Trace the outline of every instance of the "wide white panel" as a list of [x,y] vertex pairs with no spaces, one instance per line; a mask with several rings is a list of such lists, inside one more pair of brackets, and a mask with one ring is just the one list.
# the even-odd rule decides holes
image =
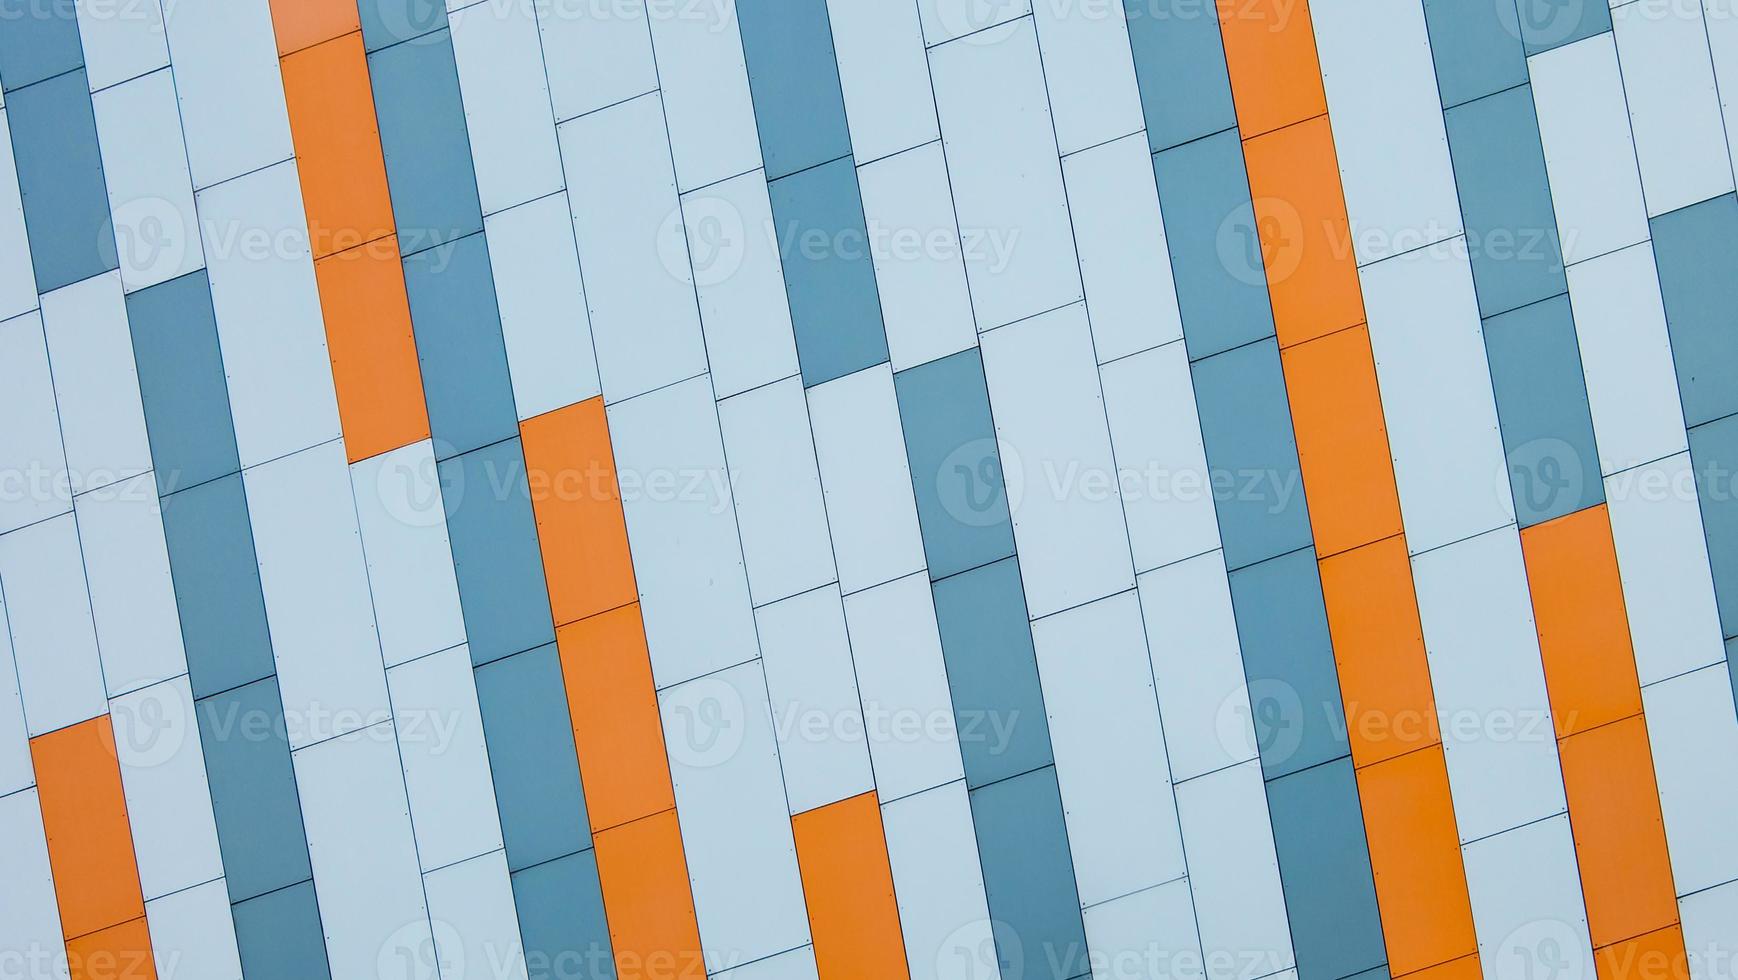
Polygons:
[[760,665],[751,662],[660,692],[659,702],[701,939],[714,962],[749,962],[808,943],[808,924],[768,699]]
[[658,82],[643,0],[623,0],[608,7],[609,16],[597,16],[598,6],[591,0],[535,0],[542,38],[543,58],[556,120],[563,121],[658,89]]
[[855,160],[862,162],[876,160],[934,140],[939,136],[920,21],[915,5],[872,0],[826,0]]
[[686,192],[760,167],[761,163],[759,141],[735,9],[735,0],[715,0],[681,7],[679,16],[664,15],[650,19],[678,186]]
[[224,874],[194,704],[186,675],[115,699],[110,704],[116,749],[142,889],[147,901],[221,877]]
[[600,387],[572,222],[565,194],[554,194],[484,218],[486,236],[518,418],[524,420],[598,395]]
[[52,291],[41,298],[43,326],[53,367],[55,395],[73,493],[82,493],[152,470],[152,462],[119,272],[112,272]]
[[1639,680],[1644,685],[1726,659],[1705,534],[1695,489],[1691,457],[1684,453],[1606,479],[1606,498]]
[[70,510],[70,490],[41,316],[33,313],[0,323],[0,417],[7,421],[0,431],[0,534]]
[[34,783],[33,763],[29,751],[28,734],[19,687],[19,677],[13,654],[9,622],[6,614],[4,594],[0,594],[0,796],[12,793]]
[[0,321],[36,308],[37,300],[33,266],[30,256],[7,114],[0,107],[0,253],[8,257],[0,265]]
[[1731,833],[1730,816],[1738,806],[1738,720],[1734,717],[1732,683],[1726,665],[1721,663],[1643,688],[1644,707],[1675,884],[1679,894],[1686,895],[1738,878],[1738,838]]
[[146,473],[108,488],[81,495],[75,502],[93,618],[107,689],[112,697],[185,673],[187,669],[177,605],[154,478]]
[[387,673],[406,788],[414,822],[419,856],[424,870],[443,867],[502,847],[501,831],[468,649],[461,646],[391,668]]
[[1001,465],[1011,489],[1008,496],[1028,607],[1034,620],[1135,586],[1109,433],[1085,309],[1077,305],[997,330],[982,337],[984,367],[1000,450]]
[[612,403],[707,371],[706,358],[660,102],[654,94],[562,124],[560,134],[580,263],[587,279],[592,331],[604,393]]
[[713,973],[714,980],[817,980],[818,975],[816,962],[812,945],[805,946],[736,968]]
[[1207,970],[1205,975],[1216,980],[1253,980],[1293,966],[1294,958],[1259,762],[1255,760],[1176,785],[1176,797],[1189,864],[1191,888]]
[[1591,978],[1596,975],[1569,820],[1566,814],[1465,846],[1464,861],[1483,974],[1487,980],[1525,980],[1537,972],[1541,951],[1554,950],[1554,967],[1565,977]]
[[719,402],[718,411],[735,502],[751,595],[756,607],[836,581],[829,530],[801,379],[793,377]]
[[848,594],[901,577],[926,567],[905,447],[890,368],[878,366],[808,389],[809,409],[842,590]]
[[[233,980],[241,975],[240,961],[225,881],[218,880],[147,902],[146,909],[150,937],[157,956],[158,969],[178,980]],[[176,957],[171,975],[166,961],[171,950]]]
[[174,0],[165,24],[176,80],[194,188],[200,189],[290,158],[293,152],[269,4],[231,0]]
[[161,70],[91,95],[122,279],[128,292],[172,279],[202,267],[204,259],[176,97],[176,84],[169,70]]
[[89,86],[95,92],[169,65],[169,56],[164,32],[163,15],[159,0],[129,0],[119,3],[108,0],[76,0],[78,27]]
[[1693,980],[1717,980],[1730,975],[1730,951],[1738,947],[1738,881],[1682,899],[1680,905],[1684,942],[1690,954],[1690,969]]
[[721,399],[798,373],[798,363],[774,220],[763,172],[755,170],[682,197],[682,216],[696,287],[713,385]]
[[1145,124],[1122,4],[1057,3],[1053,0],[1034,4],[1033,13],[1043,60],[1043,69],[1054,117],[1058,149],[1064,155],[1142,130]]
[[503,851],[498,851],[428,873],[424,879],[435,944],[441,964],[441,980],[524,980],[527,974],[514,897]]
[[1000,973],[996,961],[982,873],[967,794],[963,780],[883,805],[882,817],[911,980],[998,980]]
[[1258,757],[1233,607],[1222,553],[1216,551],[1147,572],[1139,576],[1139,590],[1149,648],[1174,779],[1182,781]]
[[368,577],[342,446],[335,442],[245,471],[243,475],[271,640],[292,749],[383,721],[391,716],[370,599]]
[[485,215],[558,191],[563,185],[563,176],[533,0],[493,0],[450,14],[449,22],[473,159],[478,192]]
[[[871,237],[873,261],[892,367],[896,372],[969,348],[978,341],[963,259],[963,245],[954,213],[952,191],[941,145],[936,142],[864,165],[857,171],[863,207]],[[997,240],[980,235],[973,240],[973,249],[990,249]]]
[[24,707],[32,738],[97,716],[108,710],[75,518],[67,514],[0,536],[0,580],[5,590],[6,612]]
[[1201,954],[1189,881],[1178,880],[1084,910],[1085,931],[1092,956],[1094,980],[1131,980],[1138,977],[1160,980],[1182,980],[1200,975]]
[[1140,133],[1082,151],[1062,160],[1097,357],[1100,364],[1182,338],[1183,332],[1148,144]]
[[1123,507],[1136,570],[1140,573],[1220,548],[1216,511],[1185,346],[1178,340],[1156,349],[1127,357],[1101,367],[1101,382],[1119,480]]
[[980,238],[1001,246],[967,250],[966,267],[980,331],[1080,300],[1082,291],[1040,58],[1031,22],[1022,21],[993,29],[967,43],[950,45],[932,51],[931,66],[962,239]]
[[660,688],[753,659],[758,655],[750,598],[717,415],[708,381],[703,376],[612,407],[609,421],[654,677]]
[[1612,17],[1649,216],[1657,216],[1734,190],[1732,163],[1724,135],[1724,124],[1703,17],[1695,4],[1636,3],[1612,9]]
[[846,622],[837,587],[828,585],[757,610],[756,614],[763,651],[763,664],[790,808],[793,815],[868,792],[876,787],[865,735],[865,724],[853,664],[853,649],[846,632]]
[[1565,263],[1572,264],[1647,240],[1650,235],[1614,39],[1604,33],[1537,55],[1529,60],[1534,100]]
[[46,950],[46,970],[41,974],[42,980],[64,980],[68,977],[61,927],[37,793],[34,788],[0,797],[0,836],[8,845],[0,850],[0,879],[8,883],[0,892],[0,950]]
[[[939,45],[951,39],[961,38],[1030,13],[1032,9],[1030,0],[995,0],[989,3],[978,0],[917,0],[926,42],[932,46]],[[998,34],[970,38],[970,44],[994,44],[1001,38]]]
[[350,473],[380,643],[385,663],[390,666],[464,642],[465,633],[442,497],[431,442],[423,440],[354,464]]

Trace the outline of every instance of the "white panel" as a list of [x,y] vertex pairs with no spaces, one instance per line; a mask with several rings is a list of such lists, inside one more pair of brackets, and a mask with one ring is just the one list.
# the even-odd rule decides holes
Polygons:
[[658,95],[651,95],[565,123],[559,128],[580,261],[587,278],[592,330],[604,392],[612,403],[701,373],[708,369]]
[[862,162],[874,160],[935,140],[939,137],[921,28],[916,5],[873,0],[826,0],[855,160]]
[[33,313],[0,323],[0,417],[6,420],[0,431],[0,534],[70,510],[70,492],[42,319]]
[[187,670],[178,611],[154,478],[146,473],[117,485],[77,497],[75,504],[94,623],[107,689],[112,697],[182,674]]
[[1137,572],[1149,570],[1220,548],[1218,525],[1185,345],[1177,340],[1162,347],[1102,366],[1101,380],[1130,542]]
[[1463,842],[1481,839],[1565,811],[1565,799],[1539,646],[1518,533],[1509,527],[1419,555],[1413,561],[1416,588],[1458,828]]
[[1643,686],[1725,659],[1707,544],[1697,499],[1691,457],[1685,453],[1607,479],[1606,497],[1638,675]]
[[1523,980],[1536,974],[1543,951],[1554,951],[1553,968],[1559,976],[1589,980],[1596,975],[1568,816],[1560,816],[1465,846],[1465,866],[1483,974],[1489,980]]
[[1084,910],[1085,931],[1092,956],[1094,980],[1133,980],[1137,978],[1184,980],[1201,976],[1201,952],[1188,880],[1179,880]]
[[751,605],[716,412],[708,380],[702,377],[611,407],[609,420],[655,682],[660,689],[758,656]]
[[817,966],[812,946],[807,945],[743,966],[713,974],[714,980],[814,980],[818,977]]
[[104,714],[107,704],[75,520],[70,513],[0,536],[0,580],[5,590],[6,611],[30,736],[34,737]]
[[609,15],[598,17],[599,6],[592,0],[536,0],[536,10],[541,29],[543,54],[556,119],[562,121],[657,90],[658,84],[643,0],[622,0],[608,7]]
[[946,46],[931,53],[932,71],[962,239],[1001,243],[1001,247],[968,249],[965,260],[980,331],[1080,300],[1082,291],[1037,44],[1029,20],[992,29],[966,43]]
[[533,0],[493,0],[450,15],[449,20],[481,206],[486,215],[561,190],[563,177]]
[[1732,167],[1703,18],[1697,5],[1640,3],[1614,8],[1612,16],[1649,215],[1654,217],[1734,190]]
[[808,943],[809,930],[769,704],[760,666],[752,662],[660,692],[660,707],[701,939],[710,958],[717,962],[749,962]]
[[886,804],[918,792],[963,778],[963,765],[929,579],[921,572],[844,598],[844,606],[863,709],[865,713],[879,799]]
[[110,272],[57,290],[42,297],[42,314],[73,491],[79,493],[105,486],[153,469],[131,339],[119,272]]
[[1255,760],[1176,785],[1176,797],[1190,868],[1190,881],[1208,977],[1218,980],[1253,980],[1292,966],[1294,958],[1259,762]]
[[891,372],[887,366],[879,366],[808,389],[809,409],[842,590],[847,594],[910,574],[926,566]]
[[555,194],[484,218],[486,237],[518,416],[521,421],[595,396],[601,392],[571,218],[564,194]]
[[293,151],[269,5],[257,0],[175,0],[165,25],[176,79],[194,188],[203,188],[291,158]]
[[1366,264],[1462,233],[1462,223],[1422,4],[1387,0],[1318,0],[1310,7],[1357,261]]
[[842,605],[836,587],[830,586],[804,593],[756,611],[763,652],[763,664],[789,804],[792,815],[875,790],[853,661]]
[[[293,760],[332,976],[357,977],[379,974],[381,957],[398,948],[419,951],[433,940],[391,722],[385,723],[294,752]],[[438,973],[432,958],[394,955],[391,961],[411,980],[432,980]]]
[[1184,780],[1256,758],[1258,754],[1226,569],[1221,552],[1215,551],[1141,574],[1139,584],[1147,638],[1174,778]]
[[1080,901],[1090,906],[1183,876],[1185,867],[1157,701],[1137,596],[1132,591],[1061,613],[1031,624]]
[[312,264],[296,165],[291,160],[199,193],[200,214],[212,235],[209,259],[212,299],[229,387],[229,399],[241,464],[247,467],[338,438],[341,431],[319,297]]
[[23,313],[37,306],[35,281],[25,225],[7,114],[0,107],[0,253],[8,257],[0,265],[0,321]]
[[[1701,0],[1716,79],[1719,86],[1729,151],[1733,142],[1731,133],[1738,130],[1738,7],[1733,0]],[[1734,154],[1734,165],[1738,167],[1738,154]]]
[[826,514],[801,379],[793,377],[719,402],[718,409],[751,594],[756,607],[836,581]]
[[718,397],[726,397],[798,373],[798,362],[772,210],[763,171],[738,176],[682,197],[682,215],[697,291],[710,368]]
[[1676,890],[1683,896],[1738,878],[1738,838],[1731,833],[1730,816],[1738,807],[1738,719],[1734,719],[1732,682],[1725,664],[1718,664],[1643,688],[1644,707]]
[[35,783],[22,700],[19,689],[19,677],[13,654],[9,622],[6,614],[4,593],[0,589],[0,797]]
[[465,634],[441,492],[431,442],[427,439],[354,464],[350,471],[377,626],[385,663],[390,666],[464,642]]
[[43,971],[29,976],[33,980],[65,980],[68,976],[62,932],[37,793],[34,788],[0,798],[0,838],[8,842],[0,851],[0,879],[8,883],[0,892],[0,950],[41,951]]
[[1031,616],[1034,620],[1135,586],[1103,399],[1084,307],[1076,305],[994,331],[982,337],[984,368],[993,411],[1023,581]]
[[221,877],[224,873],[194,704],[186,675],[112,700],[110,707],[117,755],[142,889],[147,901]]
[[882,817],[911,980],[998,980],[999,976],[978,851],[964,782],[956,782],[882,806]]
[[651,25],[678,184],[683,191],[698,188],[761,166],[759,141],[735,8],[735,0],[715,0],[682,8],[681,15],[652,17]]
[[[952,39],[964,37],[1024,15],[1032,11],[1030,0],[994,0],[987,2],[980,0],[917,0],[926,42],[933,47]],[[972,37],[967,44],[996,44],[1000,37]]]
[[1514,522],[1514,511],[1469,263],[1454,243],[1401,255],[1361,271],[1368,322],[1409,548],[1415,554]]
[[387,671],[404,776],[420,857],[423,869],[440,868],[502,847],[502,838],[468,649],[462,646],[395,667]]
[[[234,980],[241,975],[241,966],[225,881],[217,880],[145,903],[148,926],[159,969],[178,980]],[[171,950],[175,957],[171,970],[168,958]]]
[[1693,980],[1720,980],[1731,975],[1731,951],[1738,947],[1738,881],[1682,899],[1680,906],[1684,940],[1690,955],[1690,970]]
[[162,70],[91,95],[123,283],[128,292],[164,282],[205,265],[176,99],[176,86],[170,71]]
[[292,749],[390,718],[384,673],[375,631],[364,558],[342,446],[335,442],[245,471],[243,475],[269,629]]
[[93,92],[167,66],[169,58],[159,0],[76,0],[78,27],[89,86]]
[[527,973],[524,955],[517,955],[523,946],[504,852],[498,851],[429,873],[423,878],[441,967],[441,980],[525,980]]
[[[916,366],[974,346],[977,338],[949,178],[941,145],[937,142],[867,164],[857,172],[867,227],[871,230],[872,255],[893,371]],[[987,250],[997,241],[981,235],[972,245]]]
[[1060,3],[1051,0],[1032,7],[1043,60],[1043,71],[1055,120],[1056,140],[1060,153],[1067,154],[1143,130],[1144,119],[1122,4]]

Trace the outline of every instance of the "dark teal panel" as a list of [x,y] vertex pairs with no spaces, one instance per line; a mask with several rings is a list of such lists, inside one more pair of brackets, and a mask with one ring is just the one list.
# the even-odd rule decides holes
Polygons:
[[1151,151],[1156,152],[1235,127],[1237,122],[1219,24],[1212,7],[1193,0],[1124,0],[1125,15]]
[[475,682],[510,870],[527,868],[592,847],[558,652],[553,644],[477,667]]
[[1276,334],[1267,289],[1265,267],[1253,212],[1241,143],[1233,130],[1156,154],[1154,166],[1189,357],[1196,360]]
[[1512,1],[1424,0],[1428,34],[1443,107],[1452,107],[1529,81],[1526,57]]
[[125,301],[142,402],[159,493],[168,494],[240,471],[239,460],[232,424],[227,387],[207,275],[203,270],[129,294]]
[[1689,432],[1690,446],[1723,633],[1728,637],[1738,636],[1738,476],[1738,414],[1693,428]]
[[440,462],[438,468],[471,660],[478,665],[553,642],[554,631],[520,441],[516,438]]
[[995,926],[996,950],[1003,976],[1048,980],[1068,980],[1090,973],[1084,928],[1055,769],[1048,767],[969,792],[969,798],[978,842],[989,914]]
[[311,870],[278,686],[273,677],[196,701],[200,734],[230,901],[240,902],[311,878]]
[[1686,423],[1694,426],[1738,412],[1738,329],[1734,328],[1733,311],[1738,309],[1738,277],[1733,276],[1732,257],[1738,250],[1738,197],[1729,194],[1656,217],[1650,224]]
[[482,231],[482,217],[450,35],[445,29],[420,37],[415,44],[401,44],[367,55],[385,164],[401,252],[407,255]]
[[316,980],[330,976],[322,926],[313,883],[309,881],[235,905],[232,910],[243,975],[248,980]]
[[1610,14],[1610,0],[1518,0],[1519,27],[1529,56],[1612,30]]
[[8,93],[40,81],[83,67],[84,62],[74,0],[0,0],[0,85]]
[[980,352],[975,347],[895,374],[895,386],[924,546],[932,579],[938,579],[1015,554],[1014,540]]
[[769,191],[804,386],[814,386],[889,360],[875,274],[853,160],[847,157],[769,183]]
[[445,459],[516,436],[518,423],[486,240],[481,233],[405,258],[404,274],[436,459]]
[[6,95],[6,105],[27,234],[39,294],[118,268],[104,176],[86,75],[81,68]]
[[201,698],[269,677],[275,673],[273,656],[242,476],[237,473],[162,498],[161,514],[193,697]]
[[736,8],[767,180],[772,180],[852,154],[851,144],[825,0],[739,0]]
[[1198,361],[1191,368],[1227,566],[1233,570],[1312,545],[1311,530],[1277,342],[1270,339]]
[[935,582],[932,590],[968,786],[978,787],[1052,764],[1053,759],[1042,693],[1017,560],[1010,558]]
[[372,52],[408,40],[421,38],[447,26],[447,0],[359,0],[358,7],[366,51]]
[[1364,827],[1352,763],[1350,757],[1268,782],[1267,793],[1282,882],[1294,943],[1299,980],[1332,980],[1368,971],[1385,964],[1386,956]]
[[528,980],[613,980],[616,974],[594,852],[586,851],[512,873],[511,880],[524,946]]
[[1554,213],[1530,86],[1521,86],[1445,112],[1452,162],[1460,197],[1481,316],[1491,316],[1564,293],[1567,288]]

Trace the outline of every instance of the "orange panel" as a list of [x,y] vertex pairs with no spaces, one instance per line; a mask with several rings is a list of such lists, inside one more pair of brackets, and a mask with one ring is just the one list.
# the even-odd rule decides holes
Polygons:
[[[1408,980],[1482,980],[1482,970],[1478,954],[1473,954],[1449,962],[1436,965],[1405,975]],[[1394,974],[1395,980],[1400,980],[1400,974]]]
[[110,719],[106,714],[30,740],[51,867],[65,936],[76,938],[144,916],[144,908]]
[[155,962],[146,919],[142,917],[68,942],[67,947],[70,980],[156,980]]
[[1678,923],[1677,906],[1645,720],[1638,716],[1561,740],[1559,750],[1569,813],[1581,875],[1593,946],[1597,948]]
[[1595,951],[1596,968],[1599,980],[1691,980],[1684,941],[1679,927],[1673,926]]
[[376,240],[394,232],[393,216],[361,34],[352,34],[288,55],[281,60],[281,70],[314,258],[318,258]]
[[1312,529],[1319,555],[1328,556],[1402,533],[1402,520],[1377,381],[1367,330],[1362,325],[1281,352]]
[[588,811],[594,831],[604,830],[675,806],[650,663],[638,603],[559,627],[557,639]]
[[369,245],[332,255],[314,262],[325,322],[329,354],[349,461],[354,462],[428,438],[430,430],[396,238],[389,237]]
[[704,980],[706,974],[677,814],[670,810],[596,834],[595,841],[600,881],[619,980]]
[[1641,712],[1642,703],[1619,573],[1607,509],[1603,504],[1520,531],[1553,716],[1559,737],[1588,730]]
[[1392,971],[1396,976],[1477,952],[1477,942],[1442,748],[1432,747],[1357,771],[1377,897]]
[[1304,123],[1244,143],[1253,204],[1262,242],[1278,340],[1283,348],[1363,322],[1365,315],[1330,123],[1325,115]]
[[360,30],[357,0],[270,0],[271,12],[280,55],[286,55],[325,41]]
[[636,588],[603,401],[600,396],[522,422],[521,427],[530,488],[554,620],[560,626],[637,600]]
[[870,977],[890,979],[909,976],[877,796],[871,792],[793,816],[792,821],[805,897],[807,901],[819,978],[825,980]]
[[1405,538],[1396,536],[1321,561],[1321,579],[1347,719],[1351,750],[1355,764],[1362,767],[1440,742],[1439,726]]
[[1308,6],[1303,0],[1219,0],[1218,9],[1225,52],[1241,134],[1246,138],[1326,113],[1327,109]]

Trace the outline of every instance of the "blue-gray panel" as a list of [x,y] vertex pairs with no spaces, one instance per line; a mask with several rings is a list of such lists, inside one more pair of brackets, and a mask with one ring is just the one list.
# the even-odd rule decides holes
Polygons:
[[768,181],[852,154],[851,144],[825,0],[740,0],[736,6],[742,43]]
[[1235,569],[1310,546],[1313,541],[1277,343],[1270,339],[1198,361],[1191,368],[1227,566]]
[[84,62],[74,0],[0,0],[0,85],[8,93],[40,81],[83,67]]
[[1738,250],[1738,196],[1729,194],[1659,216],[1650,224],[1686,423],[1691,427],[1738,412],[1738,330],[1733,327],[1733,311],[1738,309],[1738,278],[1732,274],[1732,257]]
[[1518,0],[1519,27],[1529,56],[1612,30],[1610,14],[1610,0]]
[[1577,511],[1603,501],[1603,483],[1570,302],[1565,295],[1484,320],[1483,330],[1518,521],[1523,528]]
[[1445,111],[1452,163],[1460,198],[1481,316],[1492,316],[1566,292],[1567,287],[1551,196],[1530,86],[1522,86]]
[[196,701],[199,728],[230,901],[240,902],[311,878],[311,870],[277,681],[273,677]]
[[1010,558],[935,582],[933,589],[936,614],[968,786],[978,787],[1052,764],[1053,758],[1040,682],[1017,560]]
[[1230,583],[1264,777],[1271,779],[1349,755],[1349,747],[1337,671],[1314,549],[1308,548],[1231,572]]
[[162,498],[161,514],[193,697],[201,698],[270,677],[275,668],[242,476],[237,473]]
[[769,183],[769,191],[804,386],[813,386],[888,361],[888,350],[855,167],[849,156]]
[[1268,782],[1267,791],[1276,849],[1300,978],[1345,978],[1386,964],[1386,956],[1361,809],[1350,757]]
[[167,494],[237,472],[240,468],[214,311],[206,271],[201,270],[127,295],[125,303],[158,491]]
[[473,663],[479,665],[555,641],[554,630],[520,441],[516,438],[440,462],[438,468],[466,634]]
[[1155,171],[1189,357],[1196,360],[1276,334],[1267,288],[1265,267],[1256,226],[1241,144],[1234,129],[1156,154]]
[[515,872],[592,847],[558,652],[553,644],[480,666],[474,674],[509,868]]
[[1124,0],[1125,14],[1151,150],[1155,152],[1234,127],[1237,121],[1218,20],[1211,7],[1194,0]]
[[1701,509],[1723,632],[1726,637],[1738,636],[1738,476],[1738,414],[1691,429],[1689,435],[1692,460],[1696,475]]
[[1424,0],[1428,35],[1443,107],[1452,107],[1529,81],[1525,53],[1512,1],[1472,2],[1465,0]]
[[1004,976],[1051,980],[1068,980],[1090,973],[1083,923],[1055,768],[1048,767],[969,792],[969,798],[978,842],[989,914],[995,926],[996,951]]
[[27,233],[38,293],[45,293],[118,267],[106,188],[86,73],[80,68],[7,95],[6,105]]
[[512,873],[511,880],[524,946],[528,980],[613,980],[616,974],[594,851],[586,851]]
[[366,50],[371,52],[408,40],[421,38],[447,26],[446,0],[359,0],[358,7],[363,36]]
[[313,980],[330,977],[322,926],[313,883],[308,881],[235,905],[232,910],[243,975],[248,980]]
[[1015,554],[1015,545],[980,353],[975,347],[895,374],[894,380],[923,541],[931,578],[938,579]]
[[449,30],[443,30],[367,55],[379,130],[401,253],[408,255],[482,230],[482,215]]
[[406,258],[402,265],[436,457],[443,460],[517,435],[517,416],[485,236],[477,234]]

